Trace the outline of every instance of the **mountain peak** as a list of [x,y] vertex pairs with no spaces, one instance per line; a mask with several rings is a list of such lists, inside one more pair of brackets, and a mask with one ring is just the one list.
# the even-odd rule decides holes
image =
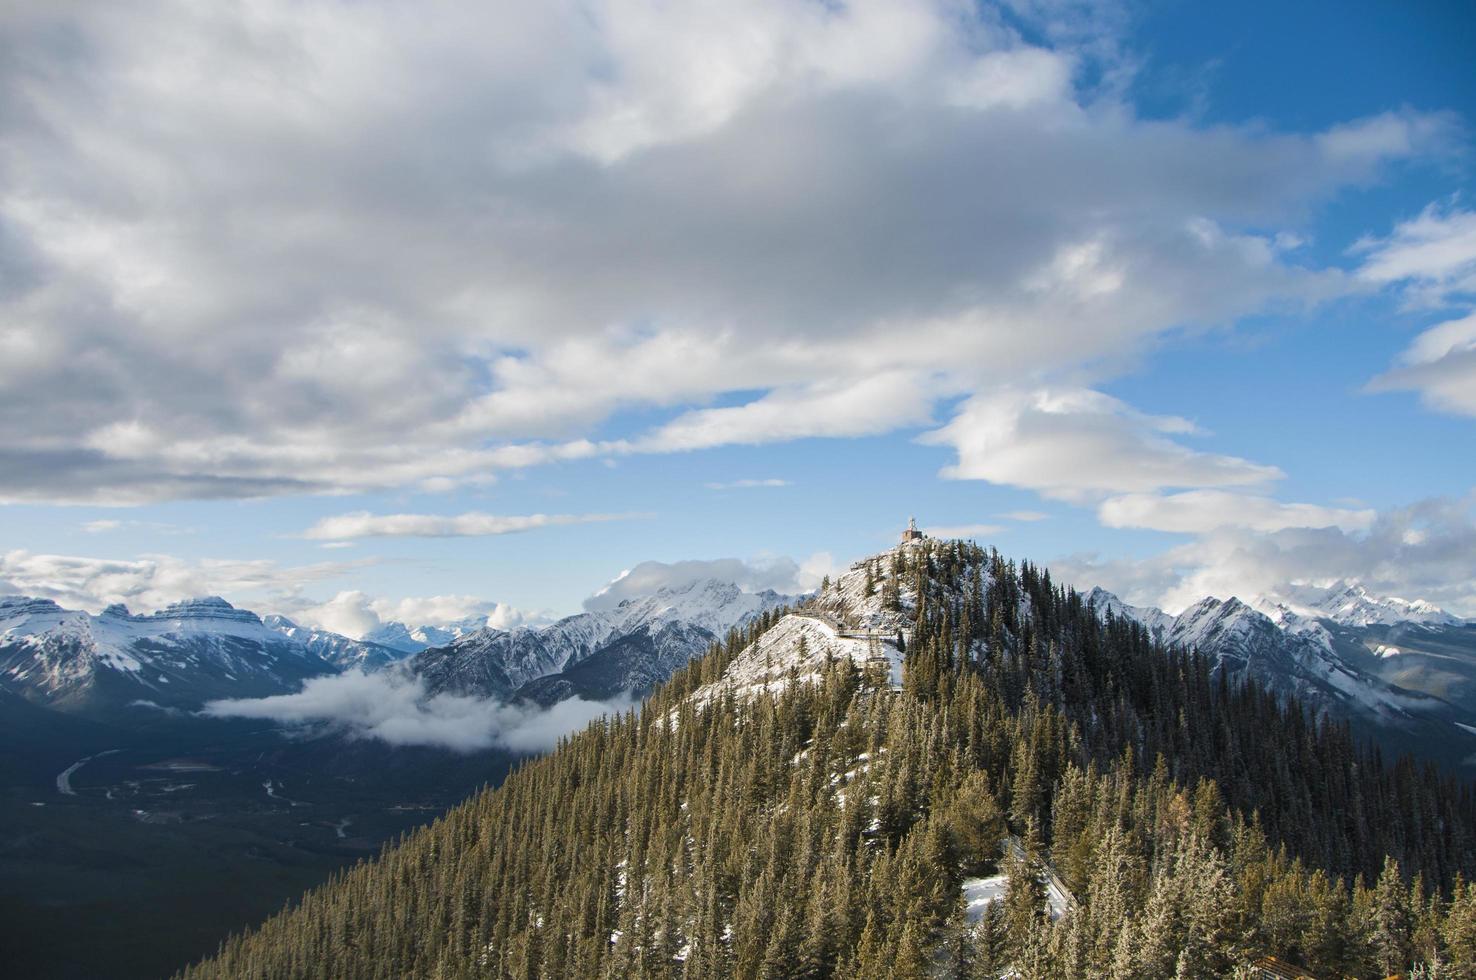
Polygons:
[[233,605],[222,597],[213,595],[182,599],[168,605],[158,612],[164,613],[175,611],[192,611],[215,610],[230,611],[236,609]]
[[1434,626],[1461,625],[1464,621],[1424,599],[1406,599],[1395,596],[1379,596],[1357,581],[1339,580],[1327,587],[1304,584],[1287,584],[1258,598],[1257,607],[1278,606],[1305,618],[1328,620],[1343,626],[1360,627],[1406,623]]

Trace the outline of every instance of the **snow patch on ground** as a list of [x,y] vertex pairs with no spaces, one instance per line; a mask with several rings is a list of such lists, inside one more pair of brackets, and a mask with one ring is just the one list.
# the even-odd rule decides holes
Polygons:
[[886,666],[891,685],[901,686],[903,653],[897,649],[895,636],[838,631],[832,624],[818,617],[804,613],[795,613],[786,616],[740,654],[718,680],[697,690],[691,697],[698,706],[729,694],[742,698],[753,698],[765,691],[778,694],[792,683],[817,683],[828,663],[848,659],[861,669],[873,664]]
[[1004,875],[996,875],[991,877],[966,879],[962,882],[962,889],[965,905],[965,918],[968,923],[975,924],[981,921],[991,903],[1004,900],[1008,886],[1008,877]]

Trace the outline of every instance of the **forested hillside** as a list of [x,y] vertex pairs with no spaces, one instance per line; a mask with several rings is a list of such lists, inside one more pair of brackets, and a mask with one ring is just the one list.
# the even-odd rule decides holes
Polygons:
[[[1315,720],[1254,686],[1233,687],[1192,652],[1166,652],[1134,621],[1099,617],[1075,593],[1055,587],[1047,575],[967,544],[926,541],[865,562],[812,603],[836,620],[856,608],[836,597],[861,593],[902,623],[903,683],[895,685],[883,661],[828,657],[814,670],[786,667],[790,684],[714,687],[786,613],[767,613],[673,677],[638,712],[597,724],[382,855],[340,876],[184,977],[730,977],[1204,977],[1225,975],[1269,954],[1323,975],[1377,976],[1440,963],[1441,976],[1476,977],[1476,802],[1470,788],[1406,758],[1387,764],[1343,726]],[[1004,873],[1005,895],[969,920],[961,893],[965,879]],[[1050,915],[1041,873],[1050,867],[1074,897],[1059,916]]]

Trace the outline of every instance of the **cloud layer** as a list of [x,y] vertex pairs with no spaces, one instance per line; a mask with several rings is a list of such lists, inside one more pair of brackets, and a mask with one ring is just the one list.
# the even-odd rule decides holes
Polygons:
[[[669,452],[821,436],[858,436],[929,423],[941,399],[983,393],[1004,381],[1112,369],[1171,330],[1217,324],[1273,304],[1314,302],[1363,283],[1282,260],[1276,230],[1343,187],[1375,178],[1385,163],[1439,152],[1451,129],[1444,117],[1395,112],[1307,134],[1138,118],[1109,80],[1131,74],[1101,16],[1068,33],[1028,5],[1001,10],[928,0],[819,4],[794,0],[721,0],[696,6],[633,0],[414,5],[274,0],[243,6],[151,0],[84,10],[69,4],[9,4],[0,25],[0,500],[132,502],[485,483],[506,470],[616,452]],[[1156,453],[1179,486],[1226,485],[1256,472],[1244,461]],[[589,441],[611,415],[651,406],[675,412],[668,422],[610,445]],[[1369,255],[1373,282],[1395,277],[1408,234]]]
[[1476,312],[1462,318],[1441,323],[1421,333],[1401,355],[1393,368],[1370,382],[1371,391],[1416,390],[1430,407],[1441,411],[1476,417]]
[[1295,503],[1282,503],[1265,496],[1209,490],[1196,490],[1172,494],[1129,494],[1108,499],[1098,508],[1098,518],[1108,527],[1139,528],[1182,533],[1201,533],[1227,527],[1269,532],[1292,528],[1336,527],[1348,531],[1366,530],[1375,522],[1375,512],[1367,509],[1356,510]]
[[465,595],[441,595],[392,599],[372,596],[358,590],[344,590],[322,603],[300,602],[292,607],[290,615],[296,622],[338,633],[356,639],[389,622],[398,622],[413,628],[423,626],[443,626],[468,622],[504,630],[547,623],[555,617],[551,612],[522,610],[507,604]]
[[294,728],[339,732],[355,738],[374,739],[395,746],[431,746],[462,752],[499,748],[518,753],[542,752],[552,749],[560,738],[580,730],[596,718],[632,707],[628,698],[596,703],[574,698],[547,709],[445,694],[427,696],[423,680],[392,669],[369,674],[354,670],[343,674],[308,680],[300,692],[263,698],[215,701],[205,705],[204,714],[215,717],[266,719]]
[[1365,530],[1335,527],[1288,527],[1267,532],[1227,525],[1144,560],[1105,560],[1085,554],[1052,562],[1053,575],[1084,587],[1100,584],[1131,602],[1177,611],[1207,595],[1246,599],[1291,584],[1330,585],[1340,580],[1358,581],[1375,594],[1427,599],[1458,615],[1476,617],[1476,494],[1458,498],[1433,498],[1375,514]]
[[146,555],[130,560],[33,553],[19,549],[0,554],[0,594],[19,594],[53,599],[63,606],[96,612],[113,603],[126,603],[136,611],[150,611],[180,600],[205,595],[262,596],[275,608],[288,609],[302,603],[302,590],[315,584],[338,578],[369,565],[373,561],[325,562],[299,566],[284,566],[269,560],[182,559],[171,555]]
[[1185,419],[1143,415],[1120,401],[1094,390],[1074,388],[1004,389],[969,399],[949,424],[922,437],[925,442],[953,447],[959,460],[941,472],[945,478],[982,480],[1030,489],[1058,499],[1081,502],[1106,493],[1142,493],[1168,488],[1255,485],[1280,477],[1280,470],[1238,458],[1196,451],[1175,438],[1195,433],[1195,427]]
[[604,522],[633,519],[634,515],[596,514],[540,514],[503,516],[474,512],[456,515],[402,514],[377,515],[362,511],[324,518],[305,531],[302,536],[312,540],[335,541],[372,537],[445,537],[490,536],[518,533],[539,528]]

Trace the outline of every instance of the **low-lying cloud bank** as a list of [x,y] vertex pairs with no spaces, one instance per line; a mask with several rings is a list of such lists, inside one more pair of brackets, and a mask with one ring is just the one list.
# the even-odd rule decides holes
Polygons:
[[487,699],[446,694],[429,695],[422,679],[395,670],[368,674],[355,670],[340,675],[310,679],[298,693],[255,699],[209,701],[202,712],[210,717],[266,719],[294,728],[339,732],[353,738],[376,739],[394,746],[427,746],[467,752],[496,748],[517,752],[551,751],[560,737],[579,731],[596,718],[628,709],[634,702],[622,696],[602,703],[573,698],[546,709]]

